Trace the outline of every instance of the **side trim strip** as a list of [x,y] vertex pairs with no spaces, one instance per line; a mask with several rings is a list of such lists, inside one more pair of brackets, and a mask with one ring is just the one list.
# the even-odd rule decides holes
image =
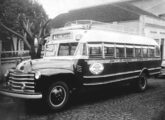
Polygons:
[[120,75],[133,73],[140,72],[142,70],[139,70],[135,71],[125,72],[113,74],[104,75],[94,76],[82,76],[85,78],[99,78],[108,77]]
[[160,74],[162,72],[153,72],[155,73],[150,73],[150,75]]
[[[92,76],[83,76],[83,78],[99,78],[110,77],[120,75],[129,74],[139,72],[141,72],[141,70],[135,70],[137,71],[132,71],[119,73],[113,74],[104,75]],[[147,70],[152,70],[161,69],[161,67],[156,67],[158,68],[151,68]]]
[[102,82],[90,83],[85,83],[82,85],[86,86],[97,85],[101,85],[111,83],[122,81],[125,81],[126,80],[138,78],[140,76],[132,76],[134,77],[129,77],[121,79],[119,79],[111,81]]
[[158,67],[154,68],[150,68],[147,70],[152,70],[161,69],[161,67]]

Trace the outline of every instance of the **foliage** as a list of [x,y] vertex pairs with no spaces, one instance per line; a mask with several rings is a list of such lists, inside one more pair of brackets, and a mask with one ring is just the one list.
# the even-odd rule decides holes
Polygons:
[[36,54],[34,50],[34,39],[36,38],[41,41],[48,32],[48,29],[46,29],[48,22],[48,17],[45,12],[43,8],[37,1],[33,0],[1,0],[0,3],[0,27],[4,29],[0,29],[0,35],[4,37],[2,38],[10,36],[11,34],[16,36],[24,40],[25,43],[31,52],[33,52],[33,54]]

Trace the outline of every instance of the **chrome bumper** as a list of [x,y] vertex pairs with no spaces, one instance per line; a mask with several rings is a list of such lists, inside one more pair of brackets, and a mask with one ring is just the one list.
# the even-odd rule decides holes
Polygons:
[[32,93],[22,92],[18,92],[12,91],[6,87],[4,88],[5,87],[0,87],[0,94],[7,96],[18,98],[29,99],[41,99],[42,98],[42,94],[40,93]]

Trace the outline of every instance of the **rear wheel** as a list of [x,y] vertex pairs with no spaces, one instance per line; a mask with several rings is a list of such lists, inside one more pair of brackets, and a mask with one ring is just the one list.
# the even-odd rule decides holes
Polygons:
[[69,95],[69,89],[68,85],[64,82],[63,81],[60,81],[56,82],[50,86],[46,99],[48,106],[50,109],[57,110],[57,111],[63,109],[66,105],[68,103]]
[[144,91],[147,87],[147,75],[144,73],[142,73],[139,77],[139,78],[136,83],[137,90],[140,91]]

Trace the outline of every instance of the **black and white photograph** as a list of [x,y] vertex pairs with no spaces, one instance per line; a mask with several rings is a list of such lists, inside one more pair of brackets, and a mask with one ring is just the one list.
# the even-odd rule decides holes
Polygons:
[[165,0],[0,0],[0,120],[165,120]]

